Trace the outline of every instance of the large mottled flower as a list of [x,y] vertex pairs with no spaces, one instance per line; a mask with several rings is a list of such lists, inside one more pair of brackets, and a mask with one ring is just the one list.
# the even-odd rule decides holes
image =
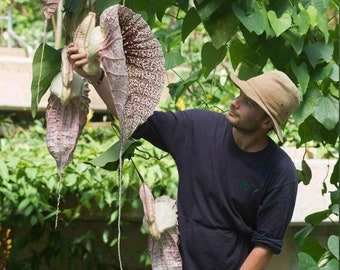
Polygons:
[[165,66],[163,52],[160,44],[148,25],[139,14],[137,14],[128,8],[121,5],[115,5],[104,10],[100,17],[100,25],[105,34],[105,40],[98,54],[101,63],[109,79],[111,91],[114,98],[115,105],[121,127],[122,138],[125,139],[130,136],[137,126],[146,120],[152,113],[158,103],[164,86]]

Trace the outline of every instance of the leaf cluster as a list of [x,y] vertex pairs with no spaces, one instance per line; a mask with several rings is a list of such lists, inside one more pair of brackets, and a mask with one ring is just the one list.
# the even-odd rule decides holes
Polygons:
[[[15,123],[9,118],[1,118],[0,129],[1,133],[0,142],[1,157],[0,162],[0,223],[3,228],[10,228],[13,242],[8,261],[8,269],[42,269],[36,267],[45,265],[51,269],[53,262],[69,261],[65,269],[71,269],[85,263],[89,269],[106,269],[101,260],[103,252],[102,245],[113,254],[116,254],[117,235],[114,229],[117,225],[118,209],[118,177],[117,172],[100,168],[90,164],[108,149],[114,141],[118,142],[118,138],[110,125],[105,125],[101,127],[92,127],[91,123],[87,125],[80,139],[74,155],[74,161],[66,168],[62,178],[61,201],[58,228],[54,230],[58,192],[58,179],[55,162],[48,152],[45,143],[45,136],[46,132],[43,121],[37,120],[30,124],[21,124]],[[153,152],[150,146],[145,144],[136,151],[133,160],[139,168],[142,161],[150,169],[139,169],[148,185],[155,186],[155,195],[168,194],[175,196],[177,183],[175,169],[168,157],[164,157],[158,152]],[[140,181],[131,162],[127,161],[124,168],[122,191],[124,195],[122,200],[123,212],[122,227],[130,220],[142,221],[142,210],[138,192]],[[101,232],[86,226],[86,220],[102,220],[105,225]],[[78,223],[82,223],[85,229],[71,236],[63,235],[66,229]],[[40,249],[34,249],[26,257],[20,256],[33,245],[39,245]],[[160,162],[153,157],[159,156]]]

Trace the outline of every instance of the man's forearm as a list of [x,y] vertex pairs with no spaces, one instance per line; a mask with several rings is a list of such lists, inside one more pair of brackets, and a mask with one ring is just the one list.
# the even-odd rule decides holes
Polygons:
[[241,270],[264,270],[271,258],[273,253],[272,253],[271,249],[264,247],[260,246],[256,246],[250,253],[242,265],[240,269]]
[[[109,82],[107,77],[105,76],[101,81],[99,84],[94,83],[93,85],[96,91],[102,100],[103,100],[107,107],[110,112],[116,117],[117,117],[117,114],[113,98],[111,92]],[[93,79],[93,81],[96,81],[98,79]]]

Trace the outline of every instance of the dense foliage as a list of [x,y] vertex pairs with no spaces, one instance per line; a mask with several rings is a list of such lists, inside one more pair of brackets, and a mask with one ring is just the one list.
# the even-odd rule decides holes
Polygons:
[[[43,16],[41,5],[40,1],[18,0],[2,0],[0,6],[0,16],[2,16],[2,19],[0,19],[0,27],[1,31],[0,40],[0,46],[4,47],[8,46],[8,35],[3,35],[3,33],[7,31],[9,27],[12,27],[13,32],[26,42],[30,46],[34,48],[39,45],[43,38],[44,34],[42,30],[44,25]],[[22,45],[12,36],[13,43],[14,42],[13,46],[18,46]],[[12,13],[11,21],[4,19]],[[50,41],[53,36],[53,32],[50,32],[48,36]],[[52,30],[54,26],[50,25],[49,29]],[[9,26],[9,22],[13,22],[11,26]]]
[[[286,144],[295,145],[300,148],[317,147],[323,149],[322,158],[337,158],[339,121],[338,117],[339,83],[339,35],[338,16],[339,8],[336,1],[326,0],[281,1],[231,0],[227,1],[215,0],[195,0],[192,7],[188,0],[153,1],[149,0],[125,0],[125,4],[143,16],[148,22],[162,44],[169,78],[168,86],[171,99],[161,105],[162,109],[178,110],[190,107],[202,107],[224,112],[238,90],[230,83],[229,74],[237,72],[242,79],[275,68],[286,72],[299,87],[301,106],[288,123],[284,135],[287,139]],[[28,179],[43,177],[44,181],[43,187],[55,188],[56,182],[52,164],[42,171],[37,168],[39,152],[36,156],[15,159],[6,157],[0,164],[0,177],[6,180],[2,193],[3,199],[13,203],[10,212],[5,212],[1,222],[8,222],[7,226],[14,226],[18,211],[29,218],[32,225],[53,221],[55,199],[40,198],[34,205],[30,203],[30,197],[18,187],[17,191],[13,188],[20,183],[24,186]],[[325,183],[321,192],[326,196],[330,196],[331,202],[329,208],[306,217],[307,227],[296,235],[301,269],[337,269],[339,260],[338,253],[337,236],[330,236],[327,247],[322,247],[311,236],[312,230],[323,221],[339,214],[339,166],[337,162],[329,183]],[[176,172],[173,165],[165,165],[164,158],[159,161],[151,157],[162,155],[149,145],[143,155],[150,156],[149,161],[153,161],[152,165],[143,162],[143,166],[137,166],[152,182],[155,193],[167,192],[175,196]],[[94,192],[97,182],[91,182],[102,174],[96,169],[84,169],[76,160],[65,172],[66,183],[78,183],[78,178],[88,177],[88,183],[70,190],[70,194],[79,194],[79,209],[83,209],[83,194]],[[65,0],[63,14],[64,42],[71,40],[74,28],[90,7],[89,1],[80,0]],[[98,156],[98,149],[105,150],[97,145],[99,130],[94,130],[91,143],[79,144],[76,151],[84,150],[83,161]],[[307,161],[303,159],[299,173],[300,184],[308,184],[311,179],[311,172]],[[126,189],[132,187],[131,183],[138,183],[133,166],[127,160],[124,179],[135,179],[124,183]],[[94,8],[98,14],[106,7],[124,1],[112,0],[98,0],[93,2]],[[53,61],[55,68],[60,62],[57,52],[50,41],[46,62]],[[33,83],[32,96],[39,97],[32,104],[33,109],[48,87],[48,81],[43,92],[38,92]],[[35,204],[45,209],[45,219],[33,214]],[[97,202],[111,200],[98,195],[93,196]],[[75,219],[79,216],[75,210],[68,215],[69,220]],[[32,162],[27,170],[20,167],[21,162]],[[51,69],[45,68],[43,76],[49,77]],[[62,194],[63,198],[67,189],[74,185],[66,184]],[[115,194],[110,183],[104,188]],[[107,146],[111,145],[112,141],[103,139],[102,142]],[[46,153],[41,152],[42,162],[46,162]],[[37,74],[38,66],[34,66],[33,73]],[[11,187],[14,193],[4,192]],[[115,220],[117,214],[113,214],[111,220]],[[39,190],[39,195],[43,194],[43,190]],[[80,193],[77,188],[84,188]],[[172,164],[171,159],[165,159]],[[15,178],[10,184],[6,183]],[[36,55],[38,60],[40,51]]]
[[[116,244],[117,236],[112,229],[116,227],[116,223],[118,212],[117,199],[118,185],[117,174],[107,170],[96,168],[84,162],[94,160],[118,140],[114,130],[110,125],[94,126],[90,122],[86,127],[81,137],[76,150],[73,163],[65,170],[62,182],[61,201],[58,228],[54,231],[54,222],[56,211],[58,192],[58,179],[55,162],[46,150],[44,121],[38,120],[28,126],[24,123],[16,124],[9,118],[1,118],[1,129],[0,149],[2,157],[0,161],[0,223],[3,229],[11,229],[10,236],[12,248],[9,250],[8,269],[41,269],[44,265],[51,269],[67,269],[53,266],[53,262],[68,262],[67,266],[70,270],[81,261],[87,265],[87,269],[98,269],[103,251],[98,246],[103,245],[111,251],[113,258],[116,253],[116,249],[112,247]],[[175,166],[168,156],[145,144],[135,153],[134,162],[150,185],[154,186],[155,196],[165,193],[175,197],[177,183]],[[135,214],[137,224],[141,224],[142,218],[141,205],[138,195],[140,181],[131,162],[125,164],[123,179],[124,206],[123,225]],[[82,236],[77,230],[71,239],[62,234],[77,220],[83,220],[83,226],[88,229]],[[93,228],[86,226],[86,220],[98,218],[107,224],[102,231],[97,231]],[[39,249],[30,250],[34,244],[39,244]]]

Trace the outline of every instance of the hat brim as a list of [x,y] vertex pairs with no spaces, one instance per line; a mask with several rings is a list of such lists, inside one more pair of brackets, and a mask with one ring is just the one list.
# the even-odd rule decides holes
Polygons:
[[259,97],[256,92],[251,86],[248,82],[240,79],[236,76],[234,75],[230,75],[231,79],[233,82],[245,95],[251,99],[261,107],[272,120],[272,121],[274,125],[274,130],[278,137],[281,142],[283,142],[283,137],[280,126],[273,116]]

